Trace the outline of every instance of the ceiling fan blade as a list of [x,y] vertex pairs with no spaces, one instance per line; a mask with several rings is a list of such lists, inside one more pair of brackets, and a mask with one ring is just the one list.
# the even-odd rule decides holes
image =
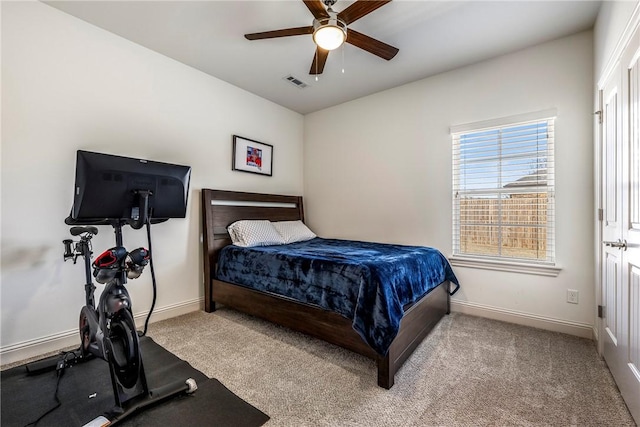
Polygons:
[[374,1],[364,0],[360,0],[355,2],[345,9],[338,14],[338,18],[345,22],[348,25],[353,22],[374,11],[380,7],[388,3],[393,0]]
[[328,18],[329,16],[321,0],[303,0],[303,1],[307,7],[316,19],[324,18]]
[[313,75],[322,74],[329,52],[330,51],[317,47],[311,67],[309,74]]
[[299,27],[256,33],[245,34],[245,38],[249,40],[254,40],[275,38],[282,37],[302,35],[309,34],[313,33],[313,26],[307,26],[305,27]]
[[393,58],[398,53],[399,49],[380,41],[363,34],[351,29],[347,29],[347,37],[346,42],[351,44],[384,59],[389,60]]

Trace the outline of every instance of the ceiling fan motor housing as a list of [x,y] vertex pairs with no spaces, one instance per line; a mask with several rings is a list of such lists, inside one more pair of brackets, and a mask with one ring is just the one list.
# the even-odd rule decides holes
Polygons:
[[[332,50],[340,46],[347,38],[347,24],[338,18],[338,14],[329,8],[326,13],[330,16],[313,20],[313,39],[316,44],[327,50]],[[333,30],[332,39],[333,43],[326,47],[321,40],[319,34],[324,31],[328,31],[329,29]]]

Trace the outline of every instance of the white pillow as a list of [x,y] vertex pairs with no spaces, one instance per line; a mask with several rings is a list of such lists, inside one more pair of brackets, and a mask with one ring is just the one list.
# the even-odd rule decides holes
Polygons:
[[302,221],[298,220],[296,221],[286,221],[274,222],[272,223],[275,229],[283,237],[285,244],[310,240],[317,237]]
[[285,243],[284,239],[275,229],[270,221],[266,220],[240,220],[229,225],[227,229],[234,245],[246,247],[273,245],[280,245]]

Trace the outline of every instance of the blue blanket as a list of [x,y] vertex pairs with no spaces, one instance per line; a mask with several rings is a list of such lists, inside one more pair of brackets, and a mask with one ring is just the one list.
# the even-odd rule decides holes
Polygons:
[[317,238],[308,241],[283,245],[246,248],[230,245],[221,250],[216,274],[218,280],[229,282],[285,296],[335,312],[353,320],[352,326],[375,351],[384,356],[398,332],[404,312],[403,307],[418,300],[445,280],[460,286],[445,256],[434,248]]

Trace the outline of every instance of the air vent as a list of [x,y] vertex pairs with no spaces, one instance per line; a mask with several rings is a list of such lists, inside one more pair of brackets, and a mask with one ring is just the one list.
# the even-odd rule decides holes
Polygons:
[[301,89],[305,88],[309,85],[308,84],[295,77],[291,75],[284,77],[285,80],[289,82],[293,85]]

